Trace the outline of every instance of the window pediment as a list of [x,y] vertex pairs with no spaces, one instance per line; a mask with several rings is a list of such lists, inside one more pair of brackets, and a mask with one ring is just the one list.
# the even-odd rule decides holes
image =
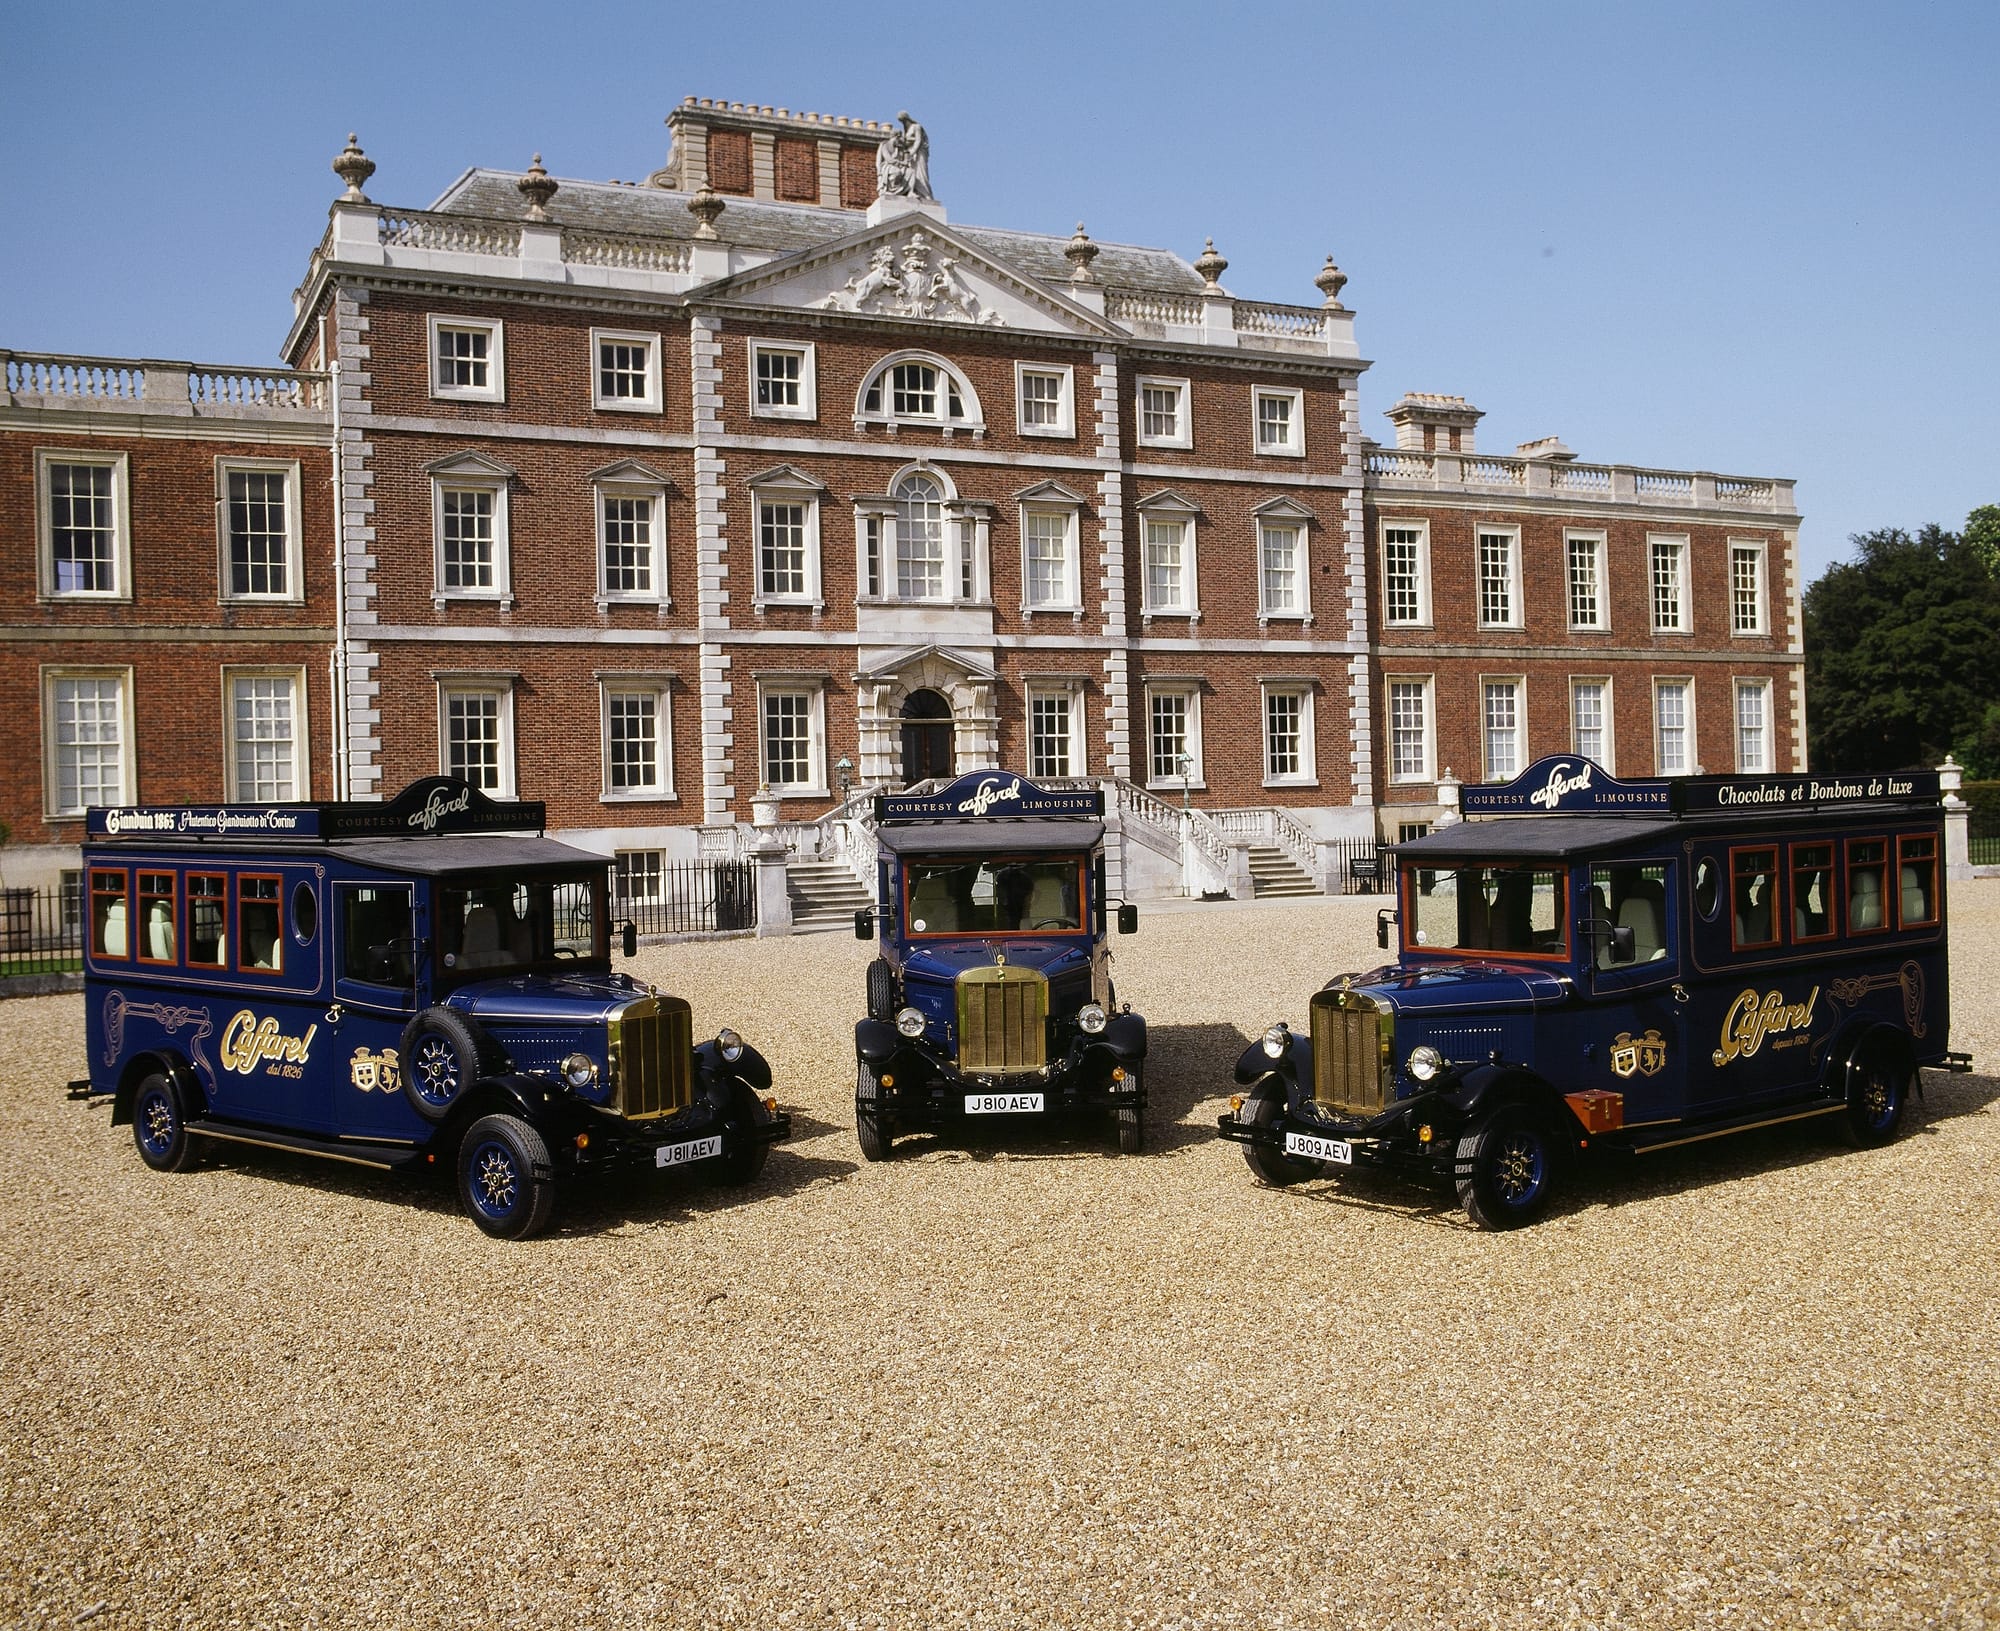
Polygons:
[[464,478],[503,482],[513,481],[518,473],[509,466],[484,454],[469,450],[426,464],[422,468],[427,475],[440,478]]
[[1152,512],[1190,516],[1197,516],[1203,513],[1200,507],[1175,490],[1165,489],[1139,498],[1135,503],[1135,508],[1142,512]]
[[1014,496],[1018,503],[1084,508],[1090,501],[1058,481],[1050,478],[1018,491]]
[[746,478],[745,485],[753,489],[779,489],[818,495],[828,492],[827,485],[791,464],[780,464]]
[[585,480],[593,484],[627,484],[666,488],[674,487],[672,479],[640,461],[625,459],[590,472]]
[[1289,497],[1278,497],[1254,506],[1251,513],[1260,520],[1282,522],[1317,523],[1317,516],[1313,511]]

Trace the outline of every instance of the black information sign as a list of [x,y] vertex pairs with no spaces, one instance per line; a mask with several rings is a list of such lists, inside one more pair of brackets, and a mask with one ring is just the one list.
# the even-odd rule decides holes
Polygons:
[[876,819],[879,824],[1004,817],[1102,817],[1103,796],[1100,790],[1046,790],[1021,777],[1002,772],[976,772],[962,776],[935,793],[886,795],[877,798]]

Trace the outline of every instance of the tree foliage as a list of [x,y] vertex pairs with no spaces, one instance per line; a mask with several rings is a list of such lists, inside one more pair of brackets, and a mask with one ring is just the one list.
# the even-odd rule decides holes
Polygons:
[[1929,524],[1914,537],[1896,528],[1853,537],[1857,559],[1834,565],[1808,588],[1803,601],[1810,762],[1817,772],[1873,771],[1935,765],[1951,750],[1976,771],[1988,771],[1988,747],[2000,759],[2000,575],[1993,558],[2000,550],[2000,508],[1975,510],[1963,535]]

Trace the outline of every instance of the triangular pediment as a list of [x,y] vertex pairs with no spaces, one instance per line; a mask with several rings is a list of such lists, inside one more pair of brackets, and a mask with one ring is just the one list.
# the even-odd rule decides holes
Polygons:
[[1290,497],[1278,497],[1254,506],[1251,513],[1258,518],[1269,520],[1294,520],[1306,522],[1317,522],[1316,513]]
[[476,451],[467,450],[429,463],[422,467],[424,473],[436,477],[451,477],[511,480],[518,474],[510,466]]
[[673,486],[670,477],[635,459],[623,459],[590,472],[586,479],[594,484],[612,484],[623,483],[656,486]]
[[856,673],[856,681],[872,681],[896,678],[929,662],[934,662],[976,680],[991,681],[997,677],[997,670],[989,663],[985,663],[965,653],[934,644],[929,644],[890,653],[863,666]]
[[790,464],[780,464],[748,477],[744,485],[753,488],[775,488],[822,493],[828,491],[824,483]]
[[1044,333],[1115,335],[1121,331],[1054,288],[1005,265],[931,217],[903,215],[843,238],[714,282],[690,293],[695,301],[723,301],[786,310],[814,310],[857,316],[926,321]]
[[1089,500],[1055,479],[1047,479],[1018,491],[1014,496],[1018,503],[1039,503],[1077,507],[1087,506]]
[[1194,515],[1202,514],[1200,507],[1173,489],[1163,489],[1137,499],[1134,507],[1139,510]]

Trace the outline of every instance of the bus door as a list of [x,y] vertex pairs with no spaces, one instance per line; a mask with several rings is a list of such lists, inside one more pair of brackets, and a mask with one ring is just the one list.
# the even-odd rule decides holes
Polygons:
[[330,1127],[343,1136],[418,1139],[431,1129],[412,1108],[401,1087],[400,1034],[416,1007],[417,940],[412,885],[406,882],[352,881],[334,884],[335,1019],[324,1069],[314,1073]]
[[[1590,961],[1592,998],[1585,1026],[1588,1047],[1584,1086],[1622,1093],[1626,1126],[1677,1120],[1686,1113],[1689,1072],[1688,1000],[1682,979],[1681,925],[1673,903],[1674,864],[1663,861],[1594,863],[1581,907],[1586,931],[1579,938]],[[1590,930],[1597,923],[1632,931],[1632,958],[1628,963],[1614,960],[1610,933]]]

